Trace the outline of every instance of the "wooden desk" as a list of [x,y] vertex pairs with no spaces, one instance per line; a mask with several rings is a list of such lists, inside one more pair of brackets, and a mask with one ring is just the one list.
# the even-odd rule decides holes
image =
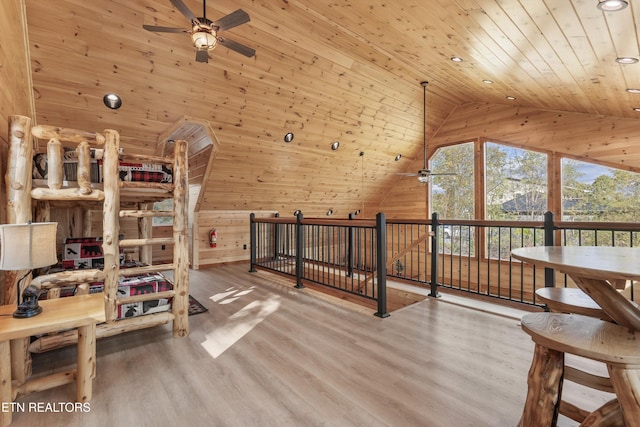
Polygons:
[[[0,403],[13,402],[18,395],[50,388],[68,383],[75,379],[77,383],[76,401],[83,402],[90,400],[92,393],[92,380],[95,375],[96,353],[96,324],[105,321],[104,295],[100,294],[86,295],[41,301],[43,312],[35,317],[23,319],[12,318],[12,314],[16,308],[15,304],[0,306]],[[78,328],[77,369],[31,380],[24,384],[12,384],[11,371],[10,340],[73,328]],[[11,422],[13,414],[9,411],[0,411],[0,426],[8,426]]]
[[[622,409],[625,426],[640,427],[640,351],[638,343],[640,336],[640,309],[616,290],[615,285],[626,280],[640,280],[640,248],[606,247],[532,247],[512,250],[513,258],[541,267],[551,268],[567,274],[617,325],[604,321],[587,317],[552,313],[539,313],[523,316],[522,327],[536,341],[536,349],[529,376],[529,388],[521,425],[532,425],[545,424],[556,417],[550,410],[556,404],[562,388],[564,351],[606,363],[618,401],[609,402],[614,407],[619,404]],[[598,411],[611,408],[604,406],[588,415],[598,419]],[[544,376],[539,369],[547,369]]]

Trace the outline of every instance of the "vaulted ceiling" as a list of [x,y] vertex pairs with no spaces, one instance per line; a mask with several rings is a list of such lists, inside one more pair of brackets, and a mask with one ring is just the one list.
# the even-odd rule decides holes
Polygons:
[[[605,13],[596,8],[597,0],[402,0],[382,1],[326,0],[208,0],[206,14],[213,21],[240,8],[250,14],[251,22],[226,31],[225,35],[256,50],[256,56],[248,58],[218,45],[207,64],[197,62],[189,35],[144,31],[142,24],[189,28],[188,20],[167,0],[25,0],[37,122],[91,130],[118,129],[126,150],[154,154],[161,135],[185,117],[208,121],[220,142],[200,209],[299,210],[316,216],[331,208],[341,217],[367,203],[375,208],[402,179],[396,172],[415,172],[422,164],[423,122],[423,94],[420,81],[429,80],[427,96],[427,133],[429,142],[457,114],[461,137],[470,137],[463,131],[472,105],[493,106],[500,112],[493,120],[498,127],[505,110],[510,111],[505,122],[522,111],[567,112],[599,120],[610,116],[614,126],[640,130],[640,94],[628,93],[628,88],[640,88],[640,64],[622,65],[615,61],[619,56],[639,57],[640,4],[632,0],[625,10]],[[606,161],[624,163],[623,152],[634,152],[637,160],[626,163],[640,168],[640,133],[620,136],[627,144]],[[117,92],[123,99],[123,107],[116,111],[106,109],[101,100],[106,92]],[[202,1],[184,0],[185,5],[200,17]],[[282,140],[287,131],[296,134],[291,144]],[[333,141],[341,142],[338,151],[329,149]],[[588,141],[578,155],[589,153]],[[526,143],[536,146],[536,139],[528,137]],[[450,134],[442,144],[457,140]]]

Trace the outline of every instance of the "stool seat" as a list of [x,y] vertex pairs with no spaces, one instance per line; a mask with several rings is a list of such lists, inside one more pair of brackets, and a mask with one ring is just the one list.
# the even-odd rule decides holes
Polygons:
[[[574,416],[583,425],[624,425],[628,427],[640,427],[640,336],[640,332],[635,332],[612,322],[576,314],[556,313],[531,313],[523,316],[521,320],[522,329],[531,336],[536,345],[532,362],[528,377],[528,393],[519,427],[555,426],[558,414],[563,412],[563,408]],[[571,369],[565,372],[565,353],[582,357],[605,363],[610,377],[612,387],[617,398],[591,413],[582,413],[581,410],[561,400],[563,378]],[[609,388],[604,378],[596,379],[577,371],[574,375],[578,381],[600,389]]]
[[636,334],[621,326],[594,318],[580,315],[560,313],[530,313],[523,316],[521,322],[522,328],[537,343],[549,348],[559,351],[580,356],[610,364],[622,366],[629,366],[636,369],[640,369],[640,335]]
[[548,306],[549,310],[554,312],[569,313],[574,313],[610,321],[611,319],[600,307],[595,301],[579,288],[567,288],[546,287],[540,288],[535,291],[537,297]]

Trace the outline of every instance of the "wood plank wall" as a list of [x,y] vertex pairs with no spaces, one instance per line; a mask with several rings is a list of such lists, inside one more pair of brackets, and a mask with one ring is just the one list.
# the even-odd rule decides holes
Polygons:
[[[193,235],[194,251],[192,259],[192,268],[196,269],[210,265],[249,260],[250,256],[250,215],[253,211],[202,211],[197,214],[197,218],[194,224]],[[216,228],[218,235],[216,248],[210,248],[208,241],[208,233],[212,228]],[[256,218],[274,217],[277,211],[255,211]]]

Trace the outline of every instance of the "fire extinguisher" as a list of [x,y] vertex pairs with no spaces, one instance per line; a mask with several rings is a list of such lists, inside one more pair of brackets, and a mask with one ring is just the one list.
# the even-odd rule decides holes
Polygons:
[[217,230],[214,228],[209,231],[209,241],[210,247],[215,248],[217,245]]

